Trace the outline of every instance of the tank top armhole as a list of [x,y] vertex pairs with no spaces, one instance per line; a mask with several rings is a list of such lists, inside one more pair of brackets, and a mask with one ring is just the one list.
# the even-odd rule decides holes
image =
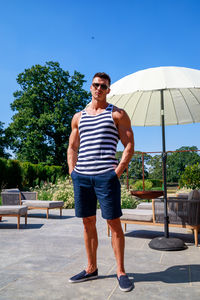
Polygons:
[[82,117],[83,114],[82,113],[85,111],[83,110],[79,112],[81,112],[81,115],[78,123],[78,130],[79,128]]
[[112,106],[110,112],[111,110],[111,118],[116,129],[117,130],[119,139],[120,139],[118,129],[113,118],[113,111],[114,105],[112,104],[108,104]]

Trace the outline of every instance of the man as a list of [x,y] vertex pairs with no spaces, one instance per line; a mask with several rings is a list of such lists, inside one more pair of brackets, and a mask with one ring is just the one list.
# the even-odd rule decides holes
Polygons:
[[[97,199],[99,200],[102,216],[107,221],[112,233],[112,244],[117,264],[117,278],[119,282],[119,286],[122,291],[130,291],[132,288],[132,284],[125,272],[124,265],[124,252],[125,242],[120,220],[121,213],[120,194],[120,186],[119,179],[132,157],[134,150],[134,143],[133,134],[129,117],[124,110],[118,108],[108,103],[106,97],[110,90],[110,77],[105,73],[96,73],[93,78],[92,84],[90,88],[92,96],[92,101],[84,110],[75,114],[72,120],[72,130],[69,141],[68,154],[68,164],[74,187],[75,207],[76,216],[83,218],[84,232],[84,239],[88,262],[88,266],[85,270],[69,279],[70,283],[80,282],[93,279],[98,277],[97,261],[96,257],[98,242],[96,226],[96,211]],[[115,157],[117,144],[120,139],[125,148],[119,165]]]

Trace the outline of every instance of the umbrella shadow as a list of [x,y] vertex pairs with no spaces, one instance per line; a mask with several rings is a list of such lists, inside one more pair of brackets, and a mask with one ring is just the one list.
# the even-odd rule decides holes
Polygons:
[[[200,265],[198,264],[193,264],[189,265],[178,265],[170,267],[163,271],[146,273],[126,273],[133,284],[137,282],[161,282],[171,284],[185,283],[200,282]],[[99,279],[112,278],[116,278],[116,274],[111,274],[109,275],[102,276],[104,275],[102,275],[97,278]]]
[[193,264],[191,265],[178,265],[170,267],[163,271],[158,272],[142,273],[131,273],[127,274],[130,278],[134,280],[134,282],[156,282],[154,281],[161,282],[170,284],[185,283],[200,282],[200,265],[198,264]]
[[[125,236],[128,237],[143,238],[151,240],[152,239],[156,237],[160,237],[164,236],[164,232],[163,231],[159,231],[145,230],[141,229],[143,230],[136,230],[125,233]],[[183,233],[177,232],[170,232],[169,236],[175,238],[179,238],[183,240],[185,242],[190,244],[194,244],[194,237],[193,233],[189,233],[187,232]]]

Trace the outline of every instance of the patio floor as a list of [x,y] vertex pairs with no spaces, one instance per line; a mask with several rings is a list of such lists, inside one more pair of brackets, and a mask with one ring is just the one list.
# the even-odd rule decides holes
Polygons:
[[99,210],[97,216],[97,228],[99,235],[98,259],[99,279],[77,284],[68,284],[68,278],[84,269],[86,262],[85,250],[82,236],[83,234],[82,221],[74,217],[74,210],[63,210],[63,217],[60,219],[58,210],[51,210],[48,221],[43,211],[30,211],[28,219],[28,225],[24,226],[24,218],[21,219],[21,229],[17,230],[16,224],[17,218],[5,217],[0,224],[0,300],[7,300],[17,299],[22,300],[37,299],[46,300],[68,299],[85,300],[99,300],[130,299],[143,300],[166,299],[195,300],[200,299],[200,247],[195,247],[192,234],[188,233],[186,229],[170,229],[172,236],[182,238],[188,246],[188,250],[173,252],[157,251],[149,248],[148,243],[153,237],[162,236],[163,228],[155,226],[128,225],[125,237],[126,242],[125,259],[126,272],[134,282],[134,289],[127,294],[119,290],[116,275],[116,266],[111,244],[111,239],[107,237],[106,221],[101,218]]

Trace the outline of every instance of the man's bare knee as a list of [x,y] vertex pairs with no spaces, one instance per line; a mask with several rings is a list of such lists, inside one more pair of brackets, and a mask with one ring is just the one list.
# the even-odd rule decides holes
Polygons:
[[107,222],[112,232],[117,232],[119,233],[124,232],[122,230],[120,218],[118,218],[111,220],[107,220]]
[[87,229],[91,229],[96,228],[96,216],[90,216],[92,217],[87,217],[83,218],[83,224],[86,230]]

